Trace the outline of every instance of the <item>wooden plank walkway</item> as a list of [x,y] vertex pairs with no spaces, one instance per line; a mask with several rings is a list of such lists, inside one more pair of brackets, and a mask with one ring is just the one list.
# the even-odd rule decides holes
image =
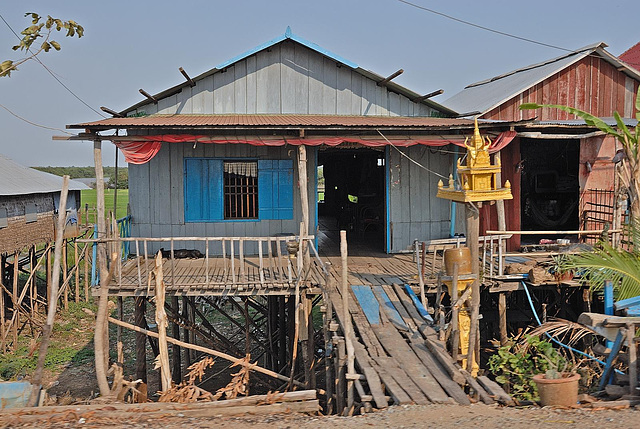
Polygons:
[[[420,315],[413,302],[401,285],[401,279],[385,272],[375,274],[368,272],[363,273],[353,269],[355,265],[349,265],[349,280],[350,286],[349,311],[352,318],[356,337],[355,355],[358,372],[364,375],[377,405],[376,393],[384,389],[394,404],[458,403],[467,405],[471,402],[462,389],[463,379],[459,374],[455,377],[446,370],[441,362],[443,355],[437,356],[430,349],[434,347],[442,349],[442,354],[449,359],[442,345],[437,342],[435,332],[428,322]],[[341,294],[336,286],[337,282],[331,282],[329,293],[339,322],[344,325]],[[401,264],[395,272],[400,273],[404,269]],[[457,371],[453,363],[448,363]]]

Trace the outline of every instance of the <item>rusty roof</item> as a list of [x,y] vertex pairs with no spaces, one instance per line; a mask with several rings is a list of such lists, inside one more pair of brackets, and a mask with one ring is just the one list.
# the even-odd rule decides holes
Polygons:
[[473,121],[468,119],[392,116],[357,116],[323,115],[271,114],[170,114],[155,114],[141,117],[109,118],[91,122],[67,125],[71,129],[88,129],[99,130],[121,128],[187,128],[191,129],[206,128],[307,128],[432,128],[473,127]]

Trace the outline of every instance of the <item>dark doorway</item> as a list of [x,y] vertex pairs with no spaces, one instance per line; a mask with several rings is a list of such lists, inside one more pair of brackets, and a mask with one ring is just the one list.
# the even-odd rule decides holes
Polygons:
[[[523,139],[521,143],[521,165],[522,169],[521,192],[521,208],[522,230],[531,231],[554,230],[577,230],[579,226],[579,182],[578,178],[580,153],[579,140],[557,140]],[[530,236],[532,240],[537,240],[538,236]]]
[[346,230],[349,242],[349,252],[364,250],[383,252],[385,244],[385,220],[386,208],[385,185],[385,151],[365,148],[350,149],[332,148],[318,151],[318,214],[319,246],[324,253],[339,249],[339,230]]

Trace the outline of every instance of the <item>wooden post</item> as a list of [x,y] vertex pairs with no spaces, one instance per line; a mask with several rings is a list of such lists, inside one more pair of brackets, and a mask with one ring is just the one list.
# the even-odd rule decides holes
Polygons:
[[52,250],[51,248],[46,251],[46,289],[47,287],[46,294],[46,302],[48,303],[50,300],[52,295],[51,294],[52,277],[51,268],[51,262],[52,264],[51,258],[51,254]]
[[[100,297],[96,320],[96,326],[94,338],[96,375],[101,396],[110,396],[110,390],[107,379],[107,372],[109,357],[108,324],[107,316],[108,306],[108,284],[109,278],[107,266],[106,244],[103,242],[97,244],[97,264],[99,268],[100,276]],[[106,238],[105,208],[104,187],[104,174],[102,163],[101,141],[97,139],[94,142],[94,162],[96,177],[97,203],[97,212],[96,217],[98,238]]]
[[[123,321],[124,319],[124,308],[123,297],[118,295],[117,300],[117,311],[118,319]],[[117,337],[117,343],[122,343],[122,327],[118,326],[117,329],[116,333]]]
[[[189,309],[189,302],[188,304],[189,297],[183,295],[182,302],[182,315],[185,320],[191,320],[190,315],[193,311]],[[191,365],[191,352],[188,348],[184,350],[184,355],[185,369]],[[189,330],[186,324],[184,325],[182,335],[185,342],[190,343]]]
[[19,260],[20,252],[17,250],[14,254],[13,277],[12,305],[14,323],[13,324],[13,342],[12,347],[14,351],[17,347],[18,337],[18,327],[20,323],[20,314],[18,306],[18,291],[19,269]]
[[75,277],[75,302],[78,303],[80,302],[80,293],[79,270],[78,251],[77,236],[74,240],[74,249]]
[[346,379],[345,375],[346,361],[345,342],[344,338],[338,338],[334,344],[336,355],[335,363],[336,367],[335,369],[336,377],[335,381],[336,401],[336,411],[341,414],[345,414],[349,411],[345,401],[346,391]]
[[155,320],[157,325],[158,333],[159,360],[162,391],[166,391],[171,387],[172,383],[169,362],[169,358],[167,340],[167,333],[168,319],[164,308],[165,302],[165,285],[163,280],[162,255],[159,250],[155,260]]
[[629,354],[629,361],[628,365],[629,371],[630,395],[637,396],[637,392],[636,389],[638,385],[637,355],[637,346],[635,340],[635,336],[636,328],[633,323],[627,323],[627,338]]
[[[142,380],[145,383],[147,383],[146,347],[146,335],[136,331],[135,337],[136,357],[136,373],[135,377]],[[135,305],[134,314],[134,320],[135,326],[143,329],[146,328],[145,311],[146,313],[146,301],[144,297],[138,296],[134,298]]]
[[323,290],[323,300],[324,304],[323,321],[323,329],[325,348],[325,379],[327,404],[326,413],[328,415],[333,414],[335,404],[333,396],[334,386],[333,368],[331,360],[331,353],[328,351],[332,349],[331,340],[330,325],[333,315],[332,303],[327,292],[328,286],[329,288],[331,264],[327,262],[327,273],[324,278],[325,284]]
[[69,288],[68,281],[68,253],[67,249],[68,245],[68,241],[65,239],[63,243],[63,247],[62,251],[63,251],[62,257],[63,271],[62,269],[64,291],[63,292],[64,296],[63,301],[65,310],[68,310],[68,292]]
[[[346,231],[341,229],[340,234],[340,243],[342,270],[341,271],[342,277],[341,281],[342,285],[341,291],[342,295],[342,303],[344,311],[343,317],[345,322],[344,331],[345,329],[345,340],[347,359],[347,375],[355,375],[355,366],[354,347],[352,342],[353,334],[353,330],[348,302],[349,293],[348,276],[348,255]],[[354,392],[355,388],[353,379],[349,378],[347,381],[347,406],[345,410],[345,415],[350,414],[354,403]]]
[[417,240],[414,243],[414,250],[418,271],[418,276],[420,291],[420,296],[421,302],[424,308],[428,308],[426,300],[424,278],[424,257],[421,257],[419,249],[419,244]]
[[473,369],[475,360],[476,346],[479,316],[480,296],[480,283],[478,278],[479,272],[479,251],[478,247],[479,239],[479,209],[466,203],[466,212],[465,210],[466,220],[467,244],[470,250],[472,267],[472,273],[476,275],[476,279],[472,282],[471,307],[471,315],[469,338],[469,343],[467,361],[467,371],[475,376],[477,371]]
[[33,387],[28,400],[27,406],[33,407],[37,404],[42,382],[42,377],[47,351],[55,317],[57,302],[58,287],[60,278],[61,249],[63,245],[64,226],[66,221],[66,208],[69,180],[69,176],[65,175],[63,178],[63,183],[61,193],[55,244],[53,275],[51,290],[51,298],[48,302],[48,307],[46,323],[43,327],[42,338],[39,348],[37,365],[32,380]]
[[88,251],[89,247],[89,243],[85,243],[84,251],[84,286],[85,302],[89,302],[90,288],[89,265],[89,253]]
[[500,292],[498,298],[499,298],[498,303],[499,324],[500,334],[500,342],[501,346],[505,346],[508,342],[507,321],[507,313],[506,296],[506,292]]
[[[179,345],[173,344],[172,346],[173,368],[172,372],[174,384],[179,384],[182,378],[181,369],[181,349]],[[172,337],[180,341],[180,326],[176,323],[172,321]],[[172,296],[172,306],[174,310],[174,314],[179,314],[179,298],[176,296]]]
[[[451,354],[453,362],[457,364],[459,348],[459,340],[460,340],[458,324],[459,306],[454,305],[452,308],[451,325]],[[452,287],[451,302],[453,303],[459,299],[458,284],[459,268],[459,263],[454,263],[452,277]],[[460,305],[465,304],[461,302]]]
[[[298,173],[301,203],[301,210],[303,227],[302,228],[305,238],[309,233],[309,225],[310,221],[309,212],[308,184],[307,161],[306,147],[303,145],[298,145]],[[309,249],[306,241],[301,238],[302,242],[301,253],[303,256],[305,270],[309,267]]]
[[4,291],[7,286],[5,283],[6,256],[6,255],[0,255],[0,283],[2,283],[2,287],[0,290],[0,332],[1,338],[0,349],[0,353],[4,354],[6,350],[5,349],[5,343],[6,335],[5,328],[5,293]]

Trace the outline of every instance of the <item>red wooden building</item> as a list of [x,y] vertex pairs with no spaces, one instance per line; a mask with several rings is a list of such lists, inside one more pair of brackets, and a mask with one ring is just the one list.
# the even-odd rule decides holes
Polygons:
[[640,70],[640,42],[639,42],[633,46],[620,55],[619,58],[621,60],[637,70]]
[[[612,199],[616,181],[614,165],[611,160],[618,148],[615,139],[605,136],[595,128],[588,127],[574,116],[556,109],[518,110],[522,103],[556,104],[572,106],[587,111],[604,119],[614,125],[613,114],[615,110],[625,118],[635,118],[634,103],[640,79],[640,73],[605,50],[606,44],[598,43],[541,63],[532,65],[470,85],[443,103],[457,112],[467,112],[481,119],[511,121],[536,119],[536,122],[516,127],[519,136],[502,151],[503,180],[511,180],[514,199],[505,203],[507,230],[573,230],[586,227],[603,227],[589,222],[596,194],[600,202],[607,198]],[[482,228],[497,229],[495,208],[485,208]],[[514,237],[508,246],[513,249],[520,246],[520,237]],[[624,119],[635,126],[635,119]]]

